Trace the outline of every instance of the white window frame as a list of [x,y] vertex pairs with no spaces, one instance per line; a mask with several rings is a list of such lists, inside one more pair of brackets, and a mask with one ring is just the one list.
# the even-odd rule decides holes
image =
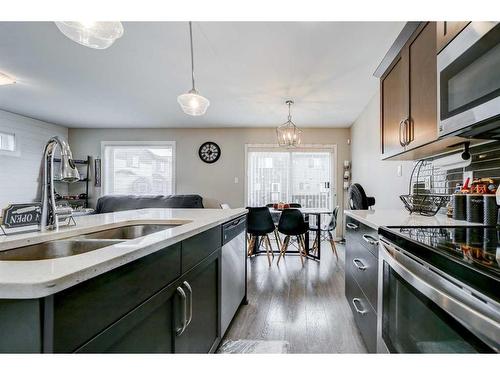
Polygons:
[[338,154],[337,156],[337,144],[304,144],[298,147],[287,149],[282,147],[277,144],[245,144],[245,150],[244,193],[245,197],[244,198],[245,206],[249,206],[248,199],[248,152],[254,149],[259,149],[262,151],[275,151],[273,152],[286,151],[290,152],[297,151],[301,151],[305,152],[310,151],[314,152],[327,151],[332,153],[331,169],[331,173],[333,193],[331,197],[331,207],[339,205],[337,188],[338,184],[338,176],[336,175]]
[[106,157],[105,148],[108,146],[133,146],[138,147],[145,146],[143,147],[156,146],[170,146],[173,152],[172,169],[172,194],[176,194],[176,181],[177,183],[176,174],[176,141],[101,141],[101,168],[104,168],[101,172],[102,182],[102,195],[107,194],[107,174],[104,170],[106,163]]

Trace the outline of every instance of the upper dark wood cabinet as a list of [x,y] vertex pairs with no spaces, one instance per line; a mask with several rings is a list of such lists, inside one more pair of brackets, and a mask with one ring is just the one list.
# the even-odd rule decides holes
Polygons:
[[401,124],[408,116],[408,101],[407,78],[405,62],[401,56],[399,56],[387,74],[381,79],[381,122],[383,125],[381,129],[382,147],[382,155],[392,155],[400,153],[404,151],[404,146],[402,143]]
[[440,21],[436,23],[436,36],[437,44],[436,48],[437,54],[450,42],[471,22],[469,21]]
[[427,22],[420,25],[409,39],[387,71],[381,77],[381,151],[383,159],[393,157],[434,141],[437,137],[437,99],[436,44],[436,22]]
[[436,139],[438,135],[437,130],[437,73],[436,69],[437,65],[435,49],[436,39],[435,40],[436,26],[435,22],[428,22],[420,31],[415,38],[411,39],[407,49],[409,65],[409,115],[406,129],[407,133],[407,150],[419,147]]

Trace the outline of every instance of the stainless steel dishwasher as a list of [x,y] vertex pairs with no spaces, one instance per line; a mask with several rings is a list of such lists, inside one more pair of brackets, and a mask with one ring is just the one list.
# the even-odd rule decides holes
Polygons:
[[246,216],[242,216],[223,225],[222,230],[222,237],[223,241],[222,252],[221,279],[221,335],[224,335],[236,312],[241,303],[246,301],[246,243],[245,239],[246,225]]

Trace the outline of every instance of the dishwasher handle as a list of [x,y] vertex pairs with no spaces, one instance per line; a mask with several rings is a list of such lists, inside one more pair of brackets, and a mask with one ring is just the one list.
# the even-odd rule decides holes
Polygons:
[[240,234],[246,230],[246,216],[241,216],[222,225],[222,237],[223,245],[229,242]]

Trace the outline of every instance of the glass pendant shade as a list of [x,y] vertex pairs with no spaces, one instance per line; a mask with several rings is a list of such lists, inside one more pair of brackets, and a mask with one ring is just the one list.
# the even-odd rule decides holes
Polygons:
[[188,93],[182,94],[178,96],[177,100],[183,111],[185,113],[192,116],[199,116],[204,115],[207,109],[210,104],[209,100],[202,96],[194,89],[191,89]]
[[181,108],[184,113],[193,116],[200,116],[205,114],[210,104],[209,100],[199,94],[195,87],[194,62],[193,42],[192,29],[192,23],[189,21],[190,53],[191,51],[191,72],[192,88],[188,93],[182,94],[178,96],[177,100]]
[[55,22],[55,23],[59,30],[67,37],[75,42],[88,47],[96,49],[105,49],[111,46],[115,41],[123,35],[124,30],[121,22],[88,22],[66,21]]
[[282,147],[295,147],[301,144],[301,138],[302,130],[297,127],[292,121],[291,116],[290,108],[293,103],[294,102],[290,100],[286,102],[289,108],[288,120],[283,124],[276,129],[278,145]]

